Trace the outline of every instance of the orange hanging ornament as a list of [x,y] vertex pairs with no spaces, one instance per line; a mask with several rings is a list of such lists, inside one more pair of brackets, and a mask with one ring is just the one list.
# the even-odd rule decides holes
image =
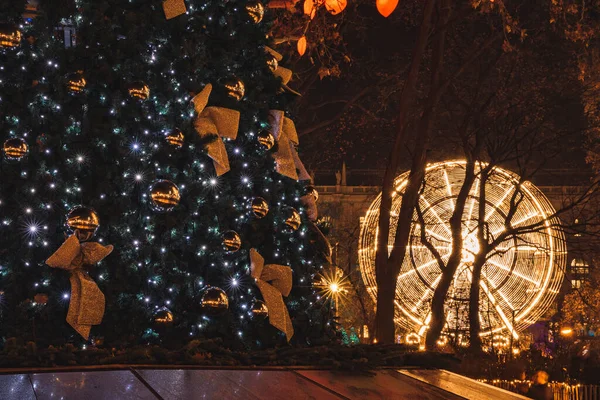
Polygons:
[[307,41],[305,35],[298,40],[297,47],[298,52],[302,57],[305,53],[307,48]]
[[314,0],[305,0],[304,3],[303,8],[304,14],[310,16],[311,20],[313,19],[316,14],[316,12],[317,8],[315,7]]
[[376,0],[376,5],[378,10],[380,14],[387,18],[396,8],[398,4],[398,0]]
[[340,13],[346,8],[347,4],[347,0],[325,0],[325,7],[332,15],[336,15]]

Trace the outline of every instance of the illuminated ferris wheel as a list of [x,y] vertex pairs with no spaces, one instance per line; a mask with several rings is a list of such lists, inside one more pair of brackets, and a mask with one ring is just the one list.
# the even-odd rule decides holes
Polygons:
[[[479,167],[476,167],[477,177],[471,188],[462,219],[463,248],[461,261],[449,290],[445,307],[446,317],[445,334],[463,336],[468,330],[468,313],[473,259],[480,249],[476,230],[482,215],[489,237],[497,237],[505,230],[505,223],[508,218],[513,228],[524,228],[521,233],[509,236],[490,252],[483,267],[480,282],[480,321],[483,335],[495,335],[511,334],[518,339],[518,332],[537,321],[549,308],[557,295],[563,280],[566,252],[564,236],[558,225],[558,219],[550,217],[555,213],[552,205],[539,189],[529,182],[519,184],[519,176],[500,168],[493,168],[485,181],[485,197],[481,197]],[[396,323],[413,336],[423,337],[429,324],[431,299],[442,275],[438,260],[421,240],[421,230],[425,228],[425,236],[445,263],[451,254],[452,242],[449,221],[455,207],[456,199],[465,177],[465,161],[450,161],[428,165],[425,176],[425,183],[419,202],[422,218],[419,223],[416,214],[413,220],[407,251],[397,282],[396,295]],[[375,259],[377,228],[381,195],[369,207],[361,227],[359,261],[364,281],[372,298],[376,299]],[[395,180],[396,192],[392,205],[390,235],[388,247],[391,251],[403,191],[407,182],[408,173],[404,173]],[[524,229],[532,225],[537,229]],[[483,206],[479,199],[485,199]]]

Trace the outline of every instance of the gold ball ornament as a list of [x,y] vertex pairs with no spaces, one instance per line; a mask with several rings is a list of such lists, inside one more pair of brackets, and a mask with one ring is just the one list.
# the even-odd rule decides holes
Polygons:
[[0,23],[0,49],[12,49],[20,46],[22,38],[22,34],[17,25],[10,23]]
[[294,208],[290,207],[286,209],[285,214],[285,218],[286,216],[285,222],[286,226],[292,230],[293,231],[295,231],[300,227],[301,223],[301,218],[299,212]]
[[167,307],[163,307],[154,312],[153,318],[154,326],[157,328],[167,327],[173,325],[174,318],[172,313]]
[[141,100],[147,100],[150,95],[150,90],[149,86],[145,83],[141,81],[137,81],[129,84],[127,89],[129,94],[131,98]]
[[184,143],[185,137],[182,131],[178,128],[175,128],[169,132],[166,136],[166,140],[171,146],[179,148],[183,147]]
[[241,247],[242,242],[240,236],[236,231],[231,230],[225,232],[222,237],[223,248],[229,252],[237,252]]
[[311,185],[309,185],[305,187],[305,195],[309,195],[313,197],[316,203],[317,200],[318,202],[319,196],[319,194],[315,187]]
[[5,141],[3,146],[3,150],[4,156],[7,160],[14,161],[18,161],[23,159],[27,155],[28,151],[28,146],[25,140],[21,138],[10,138]]
[[80,241],[86,241],[91,239],[94,235],[99,227],[100,223],[99,216],[93,208],[84,206],[76,206],[69,211],[66,218],[66,224],[70,231],[74,233]]
[[34,302],[41,305],[46,305],[48,302],[49,298],[47,294],[41,293],[39,293],[34,296]]
[[262,130],[258,135],[257,141],[267,150],[269,150],[273,147],[275,143],[275,139],[271,132],[267,130]]
[[87,84],[87,82],[82,72],[79,71],[74,73],[67,75],[66,80],[66,84],[68,91],[72,94],[77,94],[83,92]]
[[172,210],[180,203],[180,192],[177,186],[169,180],[158,180],[150,187],[150,194],[152,206],[155,211],[162,212],[167,212]]
[[245,85],[243,81],[234,76],[231,76],[223,81],[223,85],[225,89],[228,96],[238,101],[240,101],[244,97],[245,93]]
[[256,300],[253,304],[250,311],[251,313],[252,318],[258,320],[265,320],[268,315],[268,308],[264,302],[260,300]]
[[269,206],[267,202],[264,198],[260,197],[257,197],[253,199],[252,204],[252,211],[255,217],[259,219],[263,218],[268,214],[269,210]]
[[221,289],[217,287],[209,287],[205,291],[202,297],[201,301],[201,305],[204,311],[211,315],[216,316],[224,314],[228,309],[229,304],[227,294]]
[[265,8],[261,1],[254,0],[250,0],[246,5],[246,11],[247,13],[253,21],[253,22],[257,24],[261,22],[264,16]]

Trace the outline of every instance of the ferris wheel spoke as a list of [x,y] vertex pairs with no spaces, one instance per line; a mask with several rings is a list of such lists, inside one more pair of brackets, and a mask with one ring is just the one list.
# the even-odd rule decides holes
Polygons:
[[[428,247],[424,245],[411,245],[410,247],[413,249],[428,249]],[[438,249],[447,249],[452,247],[448,244],[449,245],[436,245],[435,248]]]
[[[437,263],[437,259],[433,259],[421,265],[402,274],[398,276],[398,280],[399,280],[419,271],[424,268],[431,266]],[[447,257],[449,257],[451,253],[447,253],[443,255],[442,254],[441,258],[444,259]]]
[[453,196],[451,184],[450,185],[448,174],[446,170],[444,170],[444,175],[446,186],[448,193],[449,199],[451,206],[452,210],[456,209],[455,208],[454,202],[452,198]]
[[[538,211],[533,213],[529,214],[526,216],[513,223],[512,221],[510,224],[513,228],[518,226],[524,222],[525,222],[535,217],[536,217],[540,216],[539,215]],[[505,229],[504,225],[502,227],[496,230],[491,232],[491,236],[495,236],[505,230]]]
[[[495,304],[494,307],[495,310],[498,315],[508,331],[511,333],[514,338],[515,339],[519,339],[519,336],[512,324],[506,315],[498,304]],[[490,291],[484,291],[488,297],[492,294],[488,292]]]
[[524,275],[501,264],[490,259],[486,262],[497,267],[505,271],[509,272],[513,275],[536,285],[536,287],[539,287],[539,282],[536,281]]
[[426,315],[426,316],[423,322],[422,323],[418,333],[418,335],[422,337],[429,325],[431,318],[431,311],[429,311]]
[[510,194],[514,191],[515,187],[511,185],[510,189],[507,189],[504,194],[494,205],[491,209],[485,216],[485,220],[486,222],[489,218],[498,208]]
[[[429,229],[426,229],[426,232],[430,235],[436,239],[440,241],[449,243],[449,245],[452,241],[451,238],[443,236]],[[442,247],[444,246],[440,246],[438,247]]]
[[498,251],[507,252],[511,250],[518,251],[537,251],[541,249],[540,247],[533,246],[522,244],[517,244],[509,247],[496,247],[497,252]]
[[539,217],[539,213],[537,211],[530,214],[513,223],[511,221],[511,225],[514,227],[518,226],[524,222],[529,220],[535,217]]
[[484,271],[482,271],[482,275],[483,277],[487,282],[502,299],[509,307],[511,310],[515,310],[515,308],[502,291],[497,289],[497,288],[493,282],[492,282]]
[[[515,330],[511,323],[491,292],[490,291],[484,281],[480,281],[480,286],[490,301],[496,311],[496,312],[509,332],[510,332],[516,340],[520,337]],[[473,279],[470,269],[467,274],[471,283]]]
[[437,278],[432,282],[431,287],[427,287],[424,292],[420,299],[415,304],[415,305],[411,311],[416,312],[419,306],[421,306],[427,297],[429,297],[431,291],[432,292],[436,288],[439,283],[440,279],[441,281],[442,274],[439,274]]
[[436,218],[440,223],[443,228],[447,231],[449,235],[453,235],[451,231],[447,225],[447,223],[443,221],[437,212],[432,208],[430,204],[424,197],[420,196],[419,200],[424,202],[424,203],[427,208],[427,210],[431,212]]

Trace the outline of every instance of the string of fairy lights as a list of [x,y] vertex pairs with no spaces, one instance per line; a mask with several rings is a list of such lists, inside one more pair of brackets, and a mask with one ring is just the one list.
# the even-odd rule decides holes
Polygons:
[[[144,333],[146,340],[158,337],[162,327],[187,317],[189,336],[200,335],[227,312],[235,316],[234,331],[240,338],[253,321],[262,321],[271,314],[250,276],[249,246],[257,246],[272,262],[293,268],[294,287],[306,288],[288,301],[288,308],[295,313],[308,309],[318,298],[317,290],[312,288],[313,279],[323,262],[310,251],[304,197],[313,191],[276,173],[271,158],[276,140],[267,134],[269,125],[263,109],[267,99],[279,92],[257,92],[248,78],[260,77],[262,67],[269,68],[265,61],[264,8],[260,2],[251,0],[243,7],[228,8],[224,15],[241,25],[221,22],[231,33],[245,32],[258,42],[247,44],[243,54],[231,56],[236,61],[220,70],[207,69],[202,80],[193,71],[179,70],[177,59],[165,61],[186,38],[169,34],[169,22],[155,29],[148,25],[145,49],[136,59],[117,64],[108,61],[115,50],[108,44],[79,44],[70,54],[91,57],[112,67],[112,71],[78,70],[62,64],[57,42],[24,45],[24,38],[33,28],[28,25],[3,24],[0,36],[19,37],[8,44],[2,43],[2,64],[36,70],[26,78],[36,82],[28,93],[27,110],[6,118],[14,128],[7,131],[3,149],[3,172],[17,172],[22,180],[10,186],[17,194],[3,191],[0,206],[10,202],[10,211],[0,225],[5,236],[19,223],[28,249],[12,260],[38,267],[32,283],[35,291],[52,288],[52,275],[43,261],[64,242],[64,232],[76,235],[81,242],[92,240],[104,245],[115,245],[116,254],[97,263],[90,275],[101,287],[110,284],[116,273],[112,264],[117,263],[130,274],[144,278],[144,284],[133,296],[154,322]],[[231,171],[221,176],[213,171],[210,158],[200,152],[207,143],[198,140],[192,126],[199,113],[194,110],[189,86],[210,80],[220,83],[215,102],[243,111],[237,140],[223,139]],[[185,32],[225,17],[217,4],[189,1],[187,5]],[[70,18],[84,39],[103,22],[94,18],[94,2],[76,0],[77,13]],[[0,64],[0,85],[13,91],[21,83],[8,79],[14,72]],[[125,90],[103,82],[101,78],[121,75]],[[254,223],[263,231],[263,241],[255,240]],[[3,263],[3,276],[19,267]],[[189,317],[190,303],[195,303],[195,317]],[[69,301],[70,291],[60,294],[64,303]],[[36,92],[37,84],[53,89]],[[101,122],[106,126],[91,126],[90,121]],[[98,120],[98,109],[108,113]],[[39,116],[39,122],[32,123],[27,119]],[[44,306],[34,301],[30,307]],[[205,35],[209,47],[211,35]]]

